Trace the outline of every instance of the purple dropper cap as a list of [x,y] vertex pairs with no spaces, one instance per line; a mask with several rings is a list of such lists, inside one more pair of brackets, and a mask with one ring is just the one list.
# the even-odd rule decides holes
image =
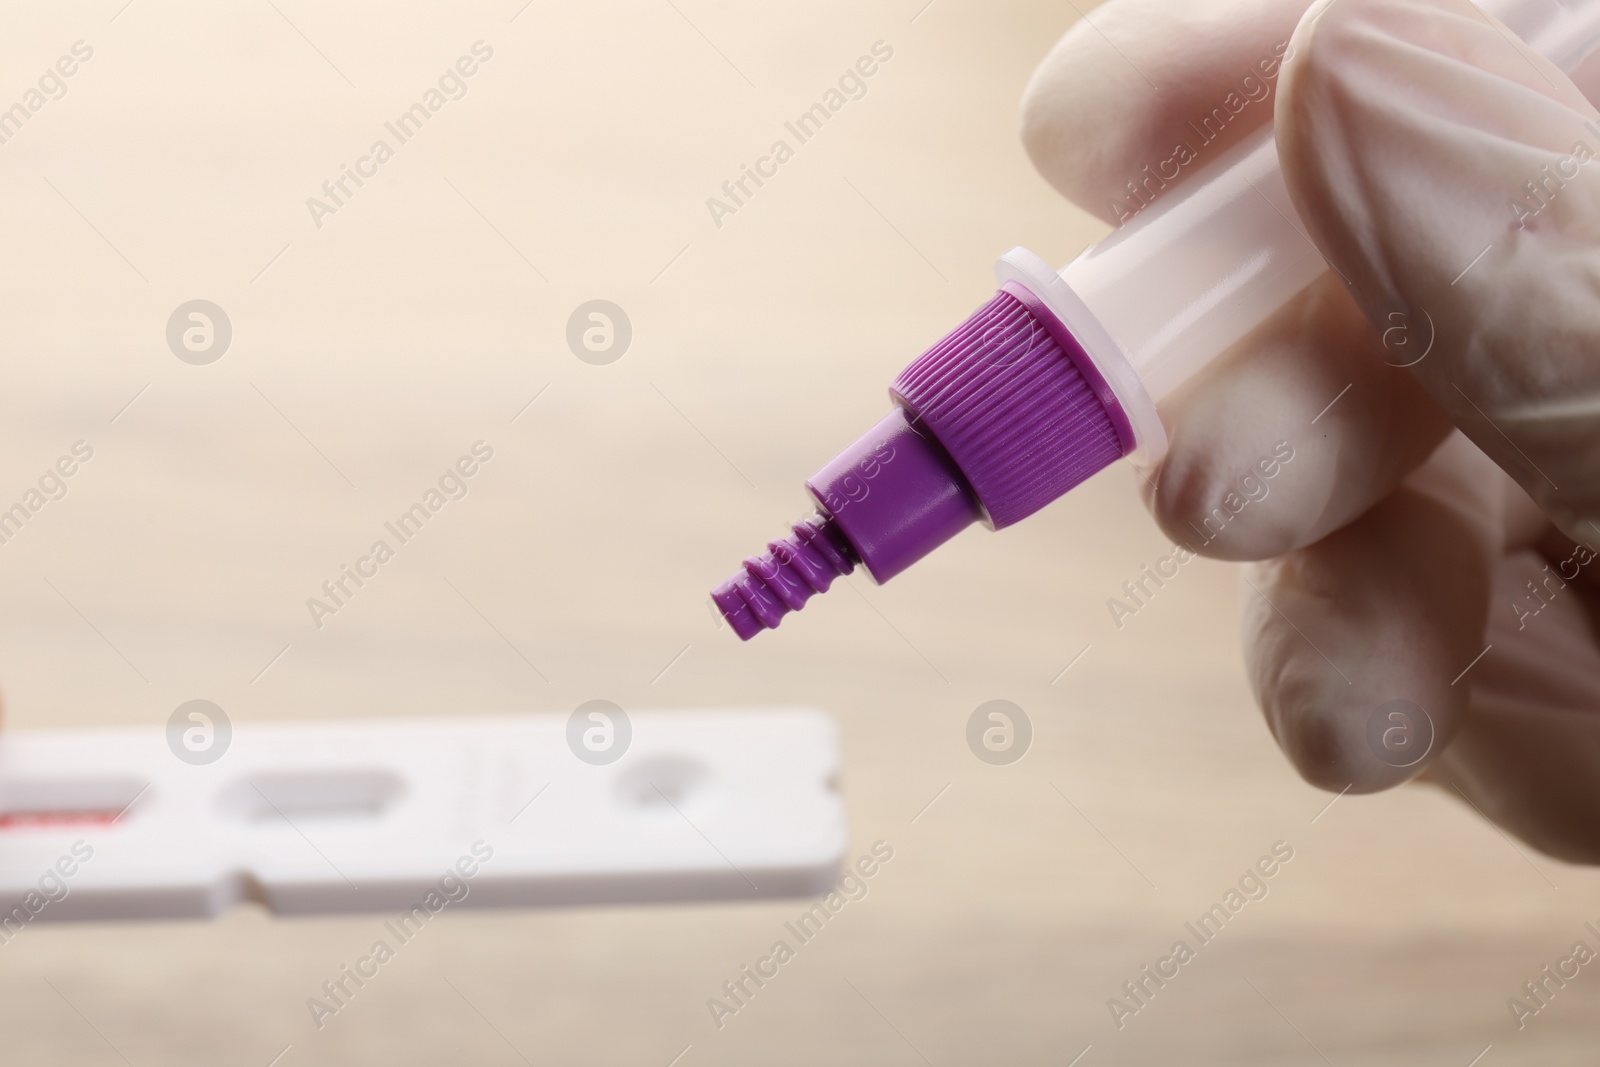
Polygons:
[[897,408],[805,483],[819,510],[712,591],[712,600],[741,640],[773,627],[859,563],[882,584],[976,521],[998,530],[1032,514],[1133,449],[1133,432],[1113,393],[1071,333],[1035,295],[1019,282],[1007,282],[989,302],[902,372],[890,388]]

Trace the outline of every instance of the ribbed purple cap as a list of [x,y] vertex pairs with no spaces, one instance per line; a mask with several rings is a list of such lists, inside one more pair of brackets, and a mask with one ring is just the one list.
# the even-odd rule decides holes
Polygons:
[[1113,394],[1071,334],[1025,287],[1008,282],[999,293],[944,339],[902,371],[890,391],[941,444],[965,476],[994,529],[1005,527],[1029,516],[1125,454],[1132,448],[1132,432]]

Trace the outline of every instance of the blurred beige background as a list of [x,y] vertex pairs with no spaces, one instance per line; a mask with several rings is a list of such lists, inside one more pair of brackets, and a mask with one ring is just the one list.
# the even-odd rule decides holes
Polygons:
[[[238,721],[568,709],[600,696],[631,709],[813,703],[840,717],[854,856],[882,838],[896,853],[870,890],[720,1031],[704,1002],[775,939],[799,902],[530,912],[452,912],[318,1032],[304,1000],[372,941],[378,916],[281,921],[244,908],[212,924],[36,926],[0,951],[0,1064],[331,1064],[1069,1064],[1440,1064],[1591,1063],[1600,980],[1585,971],[1519,1033],[1505,1002],[1600,919],[1600,875],[1524,853],[1451,800],[1423,789],[1329,803],[1281,762],[1250,702],[1235,650],[1235,569],[1195,562],[1119,632],[1104,601],[1169,547],[1143,516],[1124,466],[1005,534],[971,532],[887,588],[840,588],[746,647],[708,620],[705,590],[805,508],[801,480],[884,412],[891,374],[991,292],[993,256],[1019,242],[1062,262],[1102,232],[1033,174],[1015,135],[1018,96],[1036,60],[1080,14],[1073,4],[836,0],[796,5],[710,0],[502,0],[445,5],[77,0],[8,6],[0,42],[0,104],[10,105],[80,39],[94,56],[0,151],[5,384],[0,394],[0,496],[8,505],[79,438],[95,457],[0,553],[0,670],[9,729],[161,723],[182,700],[214,699]],[[304,601],[477,439],[496,451],[472,487],[319,631]],[[1295,855],[1254,903],[1119,1032],[1105,1005],[1279,840]],[[735,215],[716,227],[704,203],[881,39],[894,58]],[[304,204],[480,39],[494,57],[320,229]],[[1018,701],[1035,723],[1034,750],[1011,768],[982,765],[964,745],[967,715],[994,697]],[[210,367],[180,363],[163,341],[167,315],[191,298],[215,300],[232,318],[232,348]],[[565,347],[567,316],[595,297],[626,308],[635,336],[622,361],[591,367]],[[448,579],[550,680],[544,682],[451,590]]]

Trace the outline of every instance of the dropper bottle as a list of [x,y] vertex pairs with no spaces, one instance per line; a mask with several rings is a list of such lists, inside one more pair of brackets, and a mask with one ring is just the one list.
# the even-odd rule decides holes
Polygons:
[[[1161,461],[1169,441],[1156,405],[1330,268],[1308,236],[1288,195],[1269,124],[1057,272],[1032,252],[1013,248],[996,265],[1001,290],[963,323],[902,371],[891,386],[892,412],[805,483],[818,509],[712,592],[713,603],[742,640],[771,627],[858,564],[881,584],[977,521],[996,531],[1029,516],[1123,456],[1144,467]],[[1480,5],[1559,68],[1571,74],[1600,44],[1600,0],[1488,0]]]

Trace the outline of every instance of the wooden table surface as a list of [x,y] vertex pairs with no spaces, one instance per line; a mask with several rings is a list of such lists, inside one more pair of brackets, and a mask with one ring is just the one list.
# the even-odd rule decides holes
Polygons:
[[[80,40],[92,53],[0,148],[5,389],[0,395],[0,508],[10,505],[79,440],[94,456],[0,551],[0,671],[9,728],[161,723],[185,699],[213,699],[236,721],[559,710],[602,696],[630,709],[812,704],[839,717],[853,856],[886,841],[895,857],[848,908],[719,1030],[705,1003],[777,939],[802,902],[449,913],[318,1030],[304,1002],[373,940],[381,916],[279,920],[246,906],[213,923],[34,926],[0,950],[0,1064],[283,1064],[933,1064],[1456,1065],[1592,1063],[1600,980],[1585,970],[1519,1032],[1505,1002],[1600,920],[1600,876],[1521,850],[1449,798],[1423,788],[1329,804],[1280,759],[1251,703],[1238,660],[1236,568],[1196,561],[1119,631],[1105,602],[1168,548],[1135,500],[1133,472],[1121,465],[1017,529],[968,533],[889,587],[854,580],[749,646],[710,624],[704,591],[805,508],[802,479],[882,414],[892,373],[992,292],[992,258],[1017,243],[1062,262],[1104,231],[1035,176],[1016,138],[1018,96],[1034,63],[1079,14],[1073,4],[835,0],[789,5],[703,0],[477,0],[456,4],[76,0],[7,8],[0,107],[24,96]],[[319,629],[305,603],[476,440],[495,450],[469,488]],[[1294,858],[1119,1031],[1106,1004],[1280,841]],[[991,698],[1019,703],[1037,734],[1021,763],[990,767],[966,749],[967,716]],[[223,307],[234,333],[224,358],[203,367],[175,359],[163,332],[174,307],[199,297]],[[591,366],[567,349],[567,318],[592,298],[625,308],[634,333],[623,359]],[[893,56],[803,145],[785,130],[879,41]],[[404,144],[385,130],[479,42],[492,53]],[[783,138],[794,151],[731,215],[715,218],[705,202]],[[306,206],[382,138],[394,151],[329,212]]]

